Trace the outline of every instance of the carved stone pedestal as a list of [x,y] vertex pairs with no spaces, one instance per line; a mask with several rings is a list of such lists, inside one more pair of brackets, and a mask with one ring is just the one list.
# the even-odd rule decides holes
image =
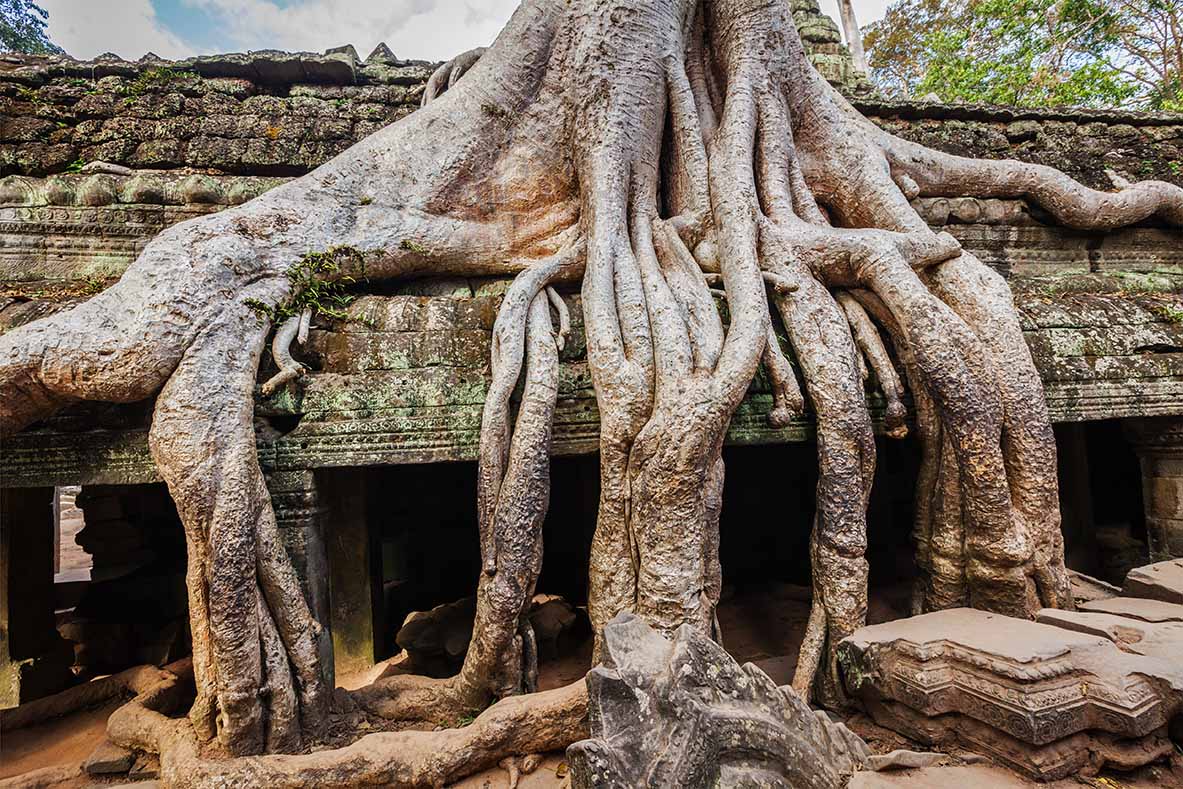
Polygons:
[[1183,419],[1176,416],[1126,420],[1127,434],[1140,459],[1143,481],[1143,491],[1150,560],[1154,562],[1183,557]]

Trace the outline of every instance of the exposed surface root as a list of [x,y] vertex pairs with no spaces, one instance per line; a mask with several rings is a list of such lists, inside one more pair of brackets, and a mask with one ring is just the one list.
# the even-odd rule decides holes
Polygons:
[[894,172],[905,174],[915,182],[920,196],[966,196],[1016,198],[1028,199],[1044,208],[1062,225],[1083,229],[1111,230],[1157,216],[1173,224],[1183,224],[1183,189],[1173,184],[1159,181],[1123,182],[1115,184],[1119,191],[1112,193],[1090,189],[1055,169],[1042,165],[1010,160],[976,160],[935,151],[884,134],[883,147]]
[[847,293],[839,292],[835,297],[845,313],[855,340],[864,358],[874,372],[886,400],[885,425],[889,438],[904,438],[907,434],[907,412],[903,403],[904,389],[898,373],[877,330],[860,304]]
[[426,106],[456,84],[459,80],[482,56],[487,51],[487,47],[478,47],[463,53],[440,65],[426,83],[420,106]]
[[105,702],[118,696],[129,693],[134,695],[166,678],[168,669],[161,669],[155,666],[137,666],[109,676],[100,678],[70,688],[54,695],[23,704],[17,707],[0,711],[0,731],[10,731],[40,724]]
[[837,707],[843,704],[842,684],[838,677],[834,649],[839,641],[865,623],[867,601],[866,510],[875,469],[875,450],[870,419],[856,361],[857,352],[845,316],[825,288],[799,263],[777,262],[772,270],[795,286],[791,292],[774,297],[805,378],[810,399],[817,419],[819,475],[817,495],[818,510],[811,537],[811,557],[814,574],[813,606],[792,685],[807,700],[817,679],[820,696],[827,704]]
[[[327,713],[327,692],[318,643],[323,634],[312,616],[281,542],[254,447],[252,390],[268,328],[247,305],[226,311],[194,342],[159,397],[149,439],[153,456],[174,494],[186,533],[190,614],[197,697],[191,716],[196,730],[205,737],[216,735],[229,753],[256,753],[269,745],[278,751],[299,748],[302,728],[315,739]],[[238,353],[226,354],[225,347],[245,341],[249,347]],[[298,321],[294,318],[288,330],[295,335]],[[261,705],[259,689],[269,689]]]
[[272,342],[272,354],[279,371],[261,386],[260,390],[263,396],[269,396],[291,381],[304,375],[307,371],[306,367],[292,358],[290,350],[292,343],[298,341],[301,345],[306,340],[307,334],[304,315],[310,316],[310,310],[305,310],[303,315],[290,318],[279,327]]
[[[552,299],[543,290],[578,254],[555,257],[519,275],[506,296],[494,330],[493,385],[486,400],[479,472],[480,527],[483,558],[472,639],[460,674],[444,681],[406,675],[383,680],[353,694],[354,701],[369,712],[394,720],[431,721],[446,725],[483,709],[493,699],[533,691],[537,680],[537,646],[525,614],[534,591],[542,557],[542,527],[549,499],[549,450],[558,382],[558,351],[549,309]],[[509,434],[509,397],[525,363],[525,387],[511,438]]]
[[802,415],[805,409],[804,398],[792,367],[781,348],[775,331],[771,325],[763,360],[772,388],[774,403],[773,408],[768,416],[769,422],[773,427],[787,427],[794,417]]
[[169,787],[198,787],[221,786],[301,789],[311,786],[359,787],[381,785],[438,787],[510,759],[519,769],[530,764],[533,753],[563,748],[586,735],[586,690],[583,681],[555,690],[503,700],[490,707],[465,727],[432,732],[418,731],[370,734],[343,748],[290,756],[243,757],[229,760],[205,758],[191,729],[184,720],[168,717],[181,704],[188,689],[186,676],[170,674],[111,715],[107,732],[113,742],[129,748],[161,754],[161,778]]

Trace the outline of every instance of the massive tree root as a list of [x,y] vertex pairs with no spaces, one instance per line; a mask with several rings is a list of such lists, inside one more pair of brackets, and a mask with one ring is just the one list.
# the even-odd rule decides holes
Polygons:
[[[186,724],[145,713],[133,741],[146,748],[250,754],[303,750],[318,742],[330,708],[327,667],[320,663],[323,623],[315,623],[280,544],[252,433],[253,390],[271,323],[283,323],[273,346],[282,387],[301,372],[286,347],[306,329],[310,288],[319,282],[438,275],[515,275],[496,326],[481,440],[478,505],[482,564],[473,641],[460,674],[447,680],[395,677],[353,694],[356,704],[384,718],[449,724],[515,694],[492,708],[531,715],[537,671],[533,636],[523,615],[538,576],[549,487],[548,455],[566,308],[553,287],[581,282],[588,355],[601,416],[601,498],[590,568],[590,613],[597,630],[621,611],[632,611],[668,637],[685,625],[718,639],[719,515],[724,478],[721,447],[731,416],[764,360],[775,395],[774,423],[783,424],[809,401],[817,418],[820,474],[813,534],[814,606],[794,685],[834,706],[843,703],[832,647],[866,618],[866,509],[876,458],[863,380],[871,371],[886,395],[888,433],[905,432],[901,382],[880,331],[886,332],[911,388],[924,455],[917,499],[918,611],[967,604],[1025,617],[1044,605],[1070,605],[1057,506],[1055,450],[1040,384],[1005,282],[946,236],[932,233],[908,203],[916,195],[996,195],[1031,199],[1073,226],[1107,228],[1150,217],[1183,222],[1183,191],[1163,183],[1134,184],[1112,195],[1088,190],[1050,170],[1013,162],[972,162],[894,139],[859,116],[809,65],[785,0],[526,0],[491,49],[464,54],[434,76],[424,107],[313,172],[238,208],[178,225],[156,238],[118,283],[88,303],[0,336],[0,431],[15,432],[78,400],[135,401],[158,394],[151,450],[178,506],[187,536],[196,700]],[[383,773],[355,761],[360,745],[289,760],[207,761],[195,775],[249,776],[252,783],[321,781],[316,765],[334,764],[333,781],[391,780],[411,757],[382,747]],[[520,733],[486,740],[470,767],[528,748]],[[804,380],[804,394],[772,328],[770,305],[778,312]],[[442,772],[414,773],[410,781],[444,781],[464,772],[458,761]],[[437,733],[439,749],[469,748],[467,734]],[[722,283],[730,321],[721,321],[710,284]],[[579,734],[573,726],[536,744],[550,749]],[[580,705],[573,690],[562,715]]]
[[303,787],[368,787],[372,786],[439,787],[511,758],[527,757],[536,752],[562,748],[586,734],[587,693],[583,682],[536,694],[505,699],[489,707],[466,727],[442,731],[411,731],[370,734],[343,748],[292,756],[279,755],[253,756],[229,760],[206,757],[195,731],[186,720],[171,717],[186,697],[188,675],[174,667],[156,682],[140,689],[134,699],[111,715],[108,724],[108,737],[122,746],[161,754],[161,780],[169,787],[233,786],[242,789],[299,789]]

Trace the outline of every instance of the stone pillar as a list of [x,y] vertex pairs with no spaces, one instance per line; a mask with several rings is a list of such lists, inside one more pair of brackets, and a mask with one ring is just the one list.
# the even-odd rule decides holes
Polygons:
[[56,631],[54,587],[54,488],[0,489],[0,708],[7,708],[58,692],[72,683],[73,648]]
[[329,589],[329,572],[323,532],[323,515],[315,474],[311,471],[284,471],[268,474],[267,481],[281,539],[293,564],[314,618],[322,628],[319,646],[321,661],[328,687],[334,687],[333,657]]
[[375,613],[381,610],[381,585],[374,580],[381,577],[381,551],[368,519],[368,484],[366,472],[358,469],[350,469],[345,472],[332,474],[325,488],[325,498],[327,507],[326,526],[330,571],[331,615],[335,664],[338,675],[363,671],[373,666],[376,660],[375,633]]
[[1127,433],[1141,463],[1145,515],[1151,563],[1183,557],[1183,417],[1154,417],[1126,421]]
[[61,488],[54,488],[52,505],[53,511],[53,570],[55,577],[60,571],[61,535]]

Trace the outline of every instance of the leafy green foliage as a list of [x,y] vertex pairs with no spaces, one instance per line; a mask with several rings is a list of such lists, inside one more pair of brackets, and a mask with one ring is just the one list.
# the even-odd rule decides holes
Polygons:
[[1175,324],[1183,325],[1183,307],[1178,304],[1170,303],[1165,303],[1158,306],[1159,314],[1165,319]]
[[1036,106],[1141,106],[1148,109],[1183,109],[1182,75],[1183,63],[1183,0],[898,0],[890,6],[884,19],[868,28],[865,41],[873,77],[887,92],[917,96],[936,94],[942,101],[963,101]]
[[63,50],[51,42],[46,32],[49,12],[30,0],[0,0],[0,51],[30,54],[61,54]]
[[349,287],[358,281],[353,272],[364,278],[365,262],[362,252],[348,246],[337,246],[322,252],[308,252],[289,268],[287,275],[292,284],[294,296],[286,303],[272,307],[256,299],[246,299],[245,303],[270,322],[278,324],[299,315],[308,307],[315,313],[341,320],[347,319],[346,310],[355,298]]

